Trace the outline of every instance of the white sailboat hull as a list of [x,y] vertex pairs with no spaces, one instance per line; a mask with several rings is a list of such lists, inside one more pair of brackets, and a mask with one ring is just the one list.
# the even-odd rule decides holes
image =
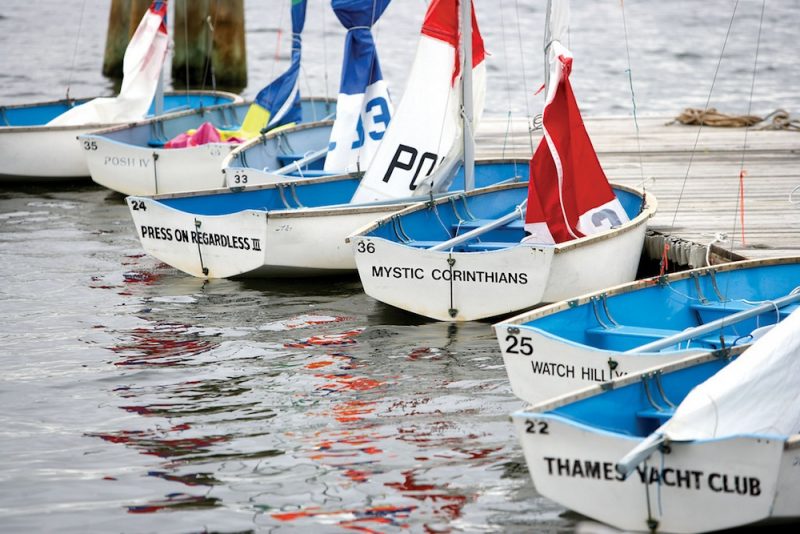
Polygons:
[[0,128],[0,159],[3,163],[0,173],[0,181],[17,181],[24,179],[47,181],[71,180],[88,178],[89,170],[81,148],[76,140],[77,136],[88,133],[103,126],[101,125],[91,125],[87,126],[65,126],[18,128]]
[[402,208],[409,204],[391,204],[360,208],[344,207],[340,208],[275,211],[250,210],[218,216],[196,215],[176,210],[145,197],[128,197],[128,202],[141,243],[147,253],[190,275],[207,278],[254,277],[298,277],[340,274],[356,270],[351,248],[344,240],[350,232],[374,219]]
[[480,252],[449,252],[415,248],[374,236],[356,235],[350,237],[360,276],[366,293],[377,300],[420,315],[443,321],[469,321],[506,314],[548,302],[563,300],[591,291],[633,280],[636,274],[650,211],[645,210],[639,217],[619,229],[554,246],[520,244],[496,251]]
[[637,373],[655,366],[675,362],[688,356],[708,352],[704,350],[635,354],[628,354],[618,351],[593,349],[547,336],[538,331],[500,324],[495,329],[507,374],[514,394],[528,403],[535,404],[624,376]]
[[[174,148],[148,146],[147,139],[153,130],[166,132],[166,138],[161,133],[162,142],[190,128],[196,128],[205,119],[217,124],[229,123],[236,126],[244,118],[248,104],[243,103],[236,106],[193,111],[163,119],[152,119],[120,127],[103,130],[82,138],[81,145],[92,180],[105,187],[124,194],[147,196],[276,182],[287,178],[267,171],[278,169],[277,156],[290,149],[303,152],[326,145],[331,125],[326,121],[307,123],[292,128],[282,128],[242,143],[209,143],[197,146]],[[310,117],[321,116],[326,108],[334,109],[333,104],[325,100],[304,100],[304,113]],[[256,166],[251,168],[224,170],[225,165],[239,163],[235,155],[244,150],[267,153],[250,156]]]
[[417,249],[380,238],[359,237],[351,238],[356,263],[365,292],[375,299],[399,308],[442,321],[467,321],[500,314],[526,307],[542,299],[554,258],[554,247],[520,246],[501,251],[478,253],[450,253]]
[[151,195],[173,192],[219,188],[224,186],[224,176],[221,169],[221,163],[236,145],[225,143],[210,143],[198,146],[174,149],[152,148],[119,143],[101,136],[97,136],[92,138],[96,145],[96,150],[85,150],[86,163],[93,181],[109,189],[129,195]]
[[[86,103],[87,99],[74,101],[60,101],[2,107],[0,114],[0,181],[61,181],[87,178],[91,175],[84,153],[93,147],[76,138],[115,125],[106,123],[97,123],[76,125],[50,126],[48,122],[78,104]],[[159,117],[163,119],[184,113],[176,110],[192,106],[200,106],[204,101],[207,108],[221,104],[225,106],[241,102],[241,97],[230,93],[205,91],[191,91],[184,93],[169,93],[165,95],[164,114]]]
[[[797,451],[784,447],[784,441],[754,437],[743,437],[687,443],[669,443],[669,453],[657,452],[624,481],[613,468],[615,464],[642,439],[595,430],[551,415],[531,414],[515,414],[514,421],[531,477],[538,492],[572,510],[624,530],[645,531],[655,526],[658,532],[685,533],[718,530],[771,519],[786,518],[798,515],[797,498],[800,481],[800,468],[786,466],[788,462],[796,462]],[[787,500],[794,497],[793,505]]]

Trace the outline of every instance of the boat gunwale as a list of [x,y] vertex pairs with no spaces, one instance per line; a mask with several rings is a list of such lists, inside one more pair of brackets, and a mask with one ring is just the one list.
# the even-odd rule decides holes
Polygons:
[[621,284],[589,293],[570,299],[550,304],[531,310],[526,311],[494,324],[493,328],[497,329],[507,326],[513,326],[534,329],[534,326],[525,326],[525,324],[567,309],[585,305],[598,297],[610,297],[627,293],[648,287],[678,281],[711,272],[718,273],[772,265],[779,265],[800,264],[800,256],[782,256],[780,257],[737,261],[697,268],[667,275],[655,276]]

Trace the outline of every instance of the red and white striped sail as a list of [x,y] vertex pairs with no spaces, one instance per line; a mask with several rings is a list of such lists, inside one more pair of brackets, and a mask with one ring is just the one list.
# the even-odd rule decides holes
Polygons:
[[115,97],[97,98],[71,109],[52,120],[49,125],[69,125],[114,123],[139,120],[145,117],[151,104],[157,88],[166,54],[169,40],[166,26],[167,6],[166,0],[156,0],[151,5],[143,17],[126,50],[123,61],[123,79],[120,93]]
[[[386,131],[371,164],[351,202],[360,203],[427,194],[431,190],[437,191],[447,186],[456,167],[448,163],[461,161],[463,149],[463,131],[460,113],[462,80],[459,53],[459,0],[432,0],[425,17],[415,57],[404,95]],[[473,8],[472,23],[472,49],[474,129],[483,110],[486,78],[484,61],[485,51]]]
[[531,160],[529,190],[525,228],[531,235],[525,238],[525,242],[546,243],[560,243],[616,227],[629,220],[623,207],[616,197],[603,171],[585,127],[569,79],[573,60],[571,52],[561,44],[561,38],[565,35],[568,24],[568,3],[564,0],[553,0],[549,17],[549,47],[547,51],[549,74],[543,117],[543,137]]

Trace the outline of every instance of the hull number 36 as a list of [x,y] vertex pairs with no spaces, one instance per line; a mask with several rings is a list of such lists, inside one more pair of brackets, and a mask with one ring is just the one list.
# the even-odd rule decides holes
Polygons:
[[357,251],[360,253],[367,253],[371,254],[375,252],[375,245],[371,242],[359,241],[357,245]]

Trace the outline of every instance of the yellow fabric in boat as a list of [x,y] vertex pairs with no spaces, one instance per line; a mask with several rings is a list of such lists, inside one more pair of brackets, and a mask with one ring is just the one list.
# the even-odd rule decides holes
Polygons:
[[243,121],[239,131],[242,137],[249,138],[257,136],[263,127],[268,124],[271,116],[271,112],[254,102],[250,106]]

